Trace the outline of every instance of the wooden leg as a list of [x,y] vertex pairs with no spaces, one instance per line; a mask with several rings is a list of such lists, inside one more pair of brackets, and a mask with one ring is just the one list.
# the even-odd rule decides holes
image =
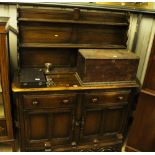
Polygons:
[[17,152],[16,142],[15,139],[12,143],[12,152]]

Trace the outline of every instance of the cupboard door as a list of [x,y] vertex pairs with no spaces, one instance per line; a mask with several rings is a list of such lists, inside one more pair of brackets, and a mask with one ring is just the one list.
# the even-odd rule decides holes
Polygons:
[[81,131],[81,141],[83,142],[87,142],[85,141],[91,140],[96,137],[100,135],[101,131],[101,127],[103,120],[103,110],[99,108],[95,108],[97,109],[85,109],[85,111],[82,118]]
[[104,119],[104,124],[103,131],[102,131],[104,135],[115,135],[119,133],[122,133],[123,132],[123,128],[125,127],[124,121],[126,120],[126,114],[127,110],[126,106],[115,106],[113,107],[109,107],[105,110]]
[[70,144],[72,140],[72,131],[74,128],[74,124],[73,126],[74,120],[74,113],[72,109],[52,109],[44,111],[39,110],[31,112],[32,111],[29,111],[25,112],[25,134],[26,138],[25,145],[28,147],[39,147],[45,149],[43,148],[47,149],[46,148],[47,143],[50,149],[55,146],[58,145]]
[[82,118],[81,130],[81,134],[80,141],[83,142],[87,142],[89,141],[95,143],[99,141],[100,139],[104,140],[104,138],[113,137],[114,137],[118,138],[118,135],[121,137],[122,137],[124,128],[125,128],[126,113],[127,115],[126,110],[127,110],[126,106],[113,106],[104,108],[100,107],[88,107],[86,108]]

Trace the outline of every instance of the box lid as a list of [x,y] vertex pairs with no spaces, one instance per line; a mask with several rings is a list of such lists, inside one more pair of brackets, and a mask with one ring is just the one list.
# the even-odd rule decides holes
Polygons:
[[138,59],[140,58],[130,51],[126,49],[79,49],[79,53],[86,59]]

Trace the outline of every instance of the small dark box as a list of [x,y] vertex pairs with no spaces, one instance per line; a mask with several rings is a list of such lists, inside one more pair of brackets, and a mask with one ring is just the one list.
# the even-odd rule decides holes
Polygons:
[[78,54],[77,67],[77,72],[80,78],[83,83],[100,82],[118,82],[122,81],[122,82],[126,81],[130,82],[136,80],[136,75],[139,62],[139,58],[133,53],[127,50],[121,49],[120,50],[114,49],[80,49]]
[[23,87],[35,87],[33,88],[38,87],[46,87],[46,81],[43,71],[41,69],[33,68],[23,68],[25,69],[21,69],[20,76],[20,86]]

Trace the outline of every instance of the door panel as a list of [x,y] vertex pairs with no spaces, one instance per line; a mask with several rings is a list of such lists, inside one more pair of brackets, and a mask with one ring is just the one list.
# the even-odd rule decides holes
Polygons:
[[32,114],[30,115],[29,116],[29,136],[30,140],[34,140],[47,139],[48,137],[48,115],[46,114]]
[[54,127],[50,127],[52,128],[52,138],[62,138],[69,137],[71,136],[72,122],[72,114],[71,112],[67,112],[65,113],[54,113],[53,116],[53,120],[51,124]]
[[99,133],[100,132],[100,128],[102,117],[102,111],[100,110],[91,110],[89,111],[90,110],[86,111],[85,117],[84,128],[83,134],[84,136],[95,135]]
[[118,133],[119,134],[123,134],[123,130],[125,126],[124,121],[125,120],[127,115],[126,114],[127,107],[125,106],[117,106],[104,108],[98,106],[98,109],[94,107],[88,107],[86,108],[82,119],[81,134],[80,140],[81,142],[92,141],[92,142],[97,139],[101,139],[106,136],[112,136],[116,137]]
[[25,114],[25,135],[26,139],[25,144],[27,147],[40,147],[44,149],[45,145],[47,144],[52,146],[64,144],[70,144],[72,140],[72,136],[73,132],[72,131],[74,128],[74,110],[72,109],[63,109],[59,108],[61,109],[49,109],[48,111],[44,111],[36,110],[32,112],[31,111],[27,111],[23,114]]
[[105,113],[105,117],[103,131],[104,134],[115,133],[120,132],[123,124],[124,116],[124,107],[119,107],[119,106],[117,107],[112,107],[107,109]]

